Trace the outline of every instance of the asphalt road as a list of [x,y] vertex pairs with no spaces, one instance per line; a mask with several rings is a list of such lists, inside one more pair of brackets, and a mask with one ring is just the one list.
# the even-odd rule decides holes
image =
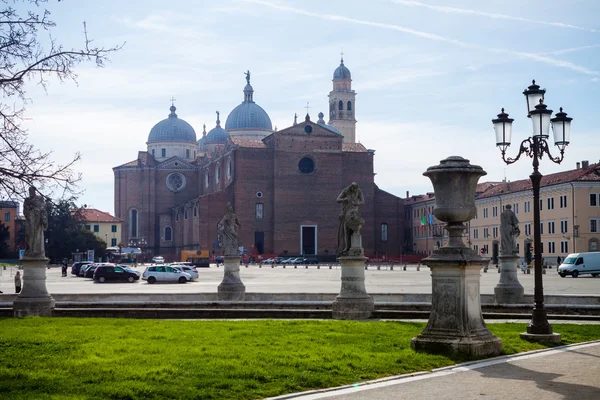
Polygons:
[[[340,268],[335,266],[331,269],[327,266],[322,266],[319,270],[315,265],[306,269],[302,266],[285,268],[251,265],[247,268],[241,266],[240,275],[247,292],[282,293],[338,293],[340,289]],[[47,285],[49,293],[215,293],[223,278],[223,267],[199,268],[200,277],[198,281],[185,284],[157,284],[151,285],[141,280],[133,284],[123,283],[95,283],[90,279],[79,278],[71,275],[62,278],[60,268],[47,269]],[[399,265],[392,271],[385,269],[377,270],[374,266],[365,272],[365,283],[368,293],[431,293],[431,281],[429,268],[422,266],[418,272],[415,265],[409,265],[405,272]],[[560,278],[555,270],[549,269],[543,277],[545,294],[600,295],[600,277],[582,276],[575,279],[570,277]],[[495,268],[481,274],[481,294],[492,294],[500,276]],[[9,268],[5,270],[0,269],[0,291],[7,293],[14,293],[14,269]],[[534,274],[518,273],[519,280],[523,286],[526,294],[533,294],[534,286]],[[145,267],[141,266],[136,269],[143,273]]]

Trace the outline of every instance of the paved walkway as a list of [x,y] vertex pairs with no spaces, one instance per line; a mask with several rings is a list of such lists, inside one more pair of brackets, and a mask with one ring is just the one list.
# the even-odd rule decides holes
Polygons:
[[274,398],[280,400],[287,399],[310,400],[322,399],[337,400],[388,400],[392,399],[425,400],[433,399],[440,400],[468,400],[472,399],[491,400],[600,400],[600,341],[587,343],[485,360],[480,362],[468,363],[424,373],[398,376],[341,388],[287,395]]

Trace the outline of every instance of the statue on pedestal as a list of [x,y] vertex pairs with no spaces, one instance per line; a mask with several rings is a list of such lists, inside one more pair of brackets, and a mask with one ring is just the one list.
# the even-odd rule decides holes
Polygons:
[[44,232],[48,227],[48,219],[46,207],[44,199],[41,195],[37,195],[35,187],[31,186],[29,189],[29,196],[24,201],[23,208],[23,212],[26,220],[25,225],[26,244],[25,257],[36,257],[45,258],[44,237]]
[[237,217],[233,212],[233,209],[231,203],[227,203],[226,208],[226,213],[218,224],[217,226],[221,239],[221,245],[224,249],[224,256],[239,256],[238,243],[238,235],[236,231],[236,227],[240,227],[241,225]]
[[519,221],[512,209],[511,205],[509,203],[505,208],[501,215],[501,223],[500,227],[501,235],[501,255],[511,256],[517,253],[516,237],[520,236]]
[[359,216],[358,207],[364,204],[364,197],[362,192],[357,183],[352,182],[348,187],[344,188],[337,198],[337,202],[342,204],[341,214],[339,216],[338,241],[338,254],[344,256],[350,255],[349,253],[352,246],[352,241],[351,239],[353,234],[359,235],[364,222],[364,220]]

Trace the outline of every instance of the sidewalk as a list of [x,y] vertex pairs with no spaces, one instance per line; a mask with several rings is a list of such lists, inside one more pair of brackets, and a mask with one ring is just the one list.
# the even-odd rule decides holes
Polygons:
[[425,400],[434,399],[438,400],[473,399],[498,400],[600,400],[600,341],[591,342],[510,356],[499,357],[478,362],[462,364],[429,372],[398,376],[339,388],[280,396],[272,399],[287,399],[310,400],[322,399],[337,400],[388,400],[392,399]]

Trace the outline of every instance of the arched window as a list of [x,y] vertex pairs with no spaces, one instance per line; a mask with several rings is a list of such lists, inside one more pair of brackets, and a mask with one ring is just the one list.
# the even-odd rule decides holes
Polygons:
[[190,150],[188,149],[186,149],[186,158],[189,159],[190,157]]
[[194,206],[193,211],[193,215],[194,217],[198,217],[198,206]]
[[175,217],[176,222],[179,222],[180,216],[180,212],[178,211],[176,211],[176,219]]
[[187,220],[188,218],[188,210],[186,207],[184,210],[184,219]]
[[381,237],[380,237],[382,242],[387,242],[388,238],[388,224],[386,223],[382,223],[381,226]]
[[338,110],[343,111],[343,105],[344,105],[342,100],[340,100],[338,104]]
[[349,101],[347,103],[347,111],[350,112],[352,111],[352,103],[353,102]]
[[166,226],[164,230],[164,240],[167,241],[172,241],[172,229],[170,226]]
[[218,184],[220,180],[220,165],[221,164],[217,163],[215,169],[215,183]]
[[130,232],[130,237],[138,237],[138,213],[137,209],[131,209],[130,211],[129,220]]

